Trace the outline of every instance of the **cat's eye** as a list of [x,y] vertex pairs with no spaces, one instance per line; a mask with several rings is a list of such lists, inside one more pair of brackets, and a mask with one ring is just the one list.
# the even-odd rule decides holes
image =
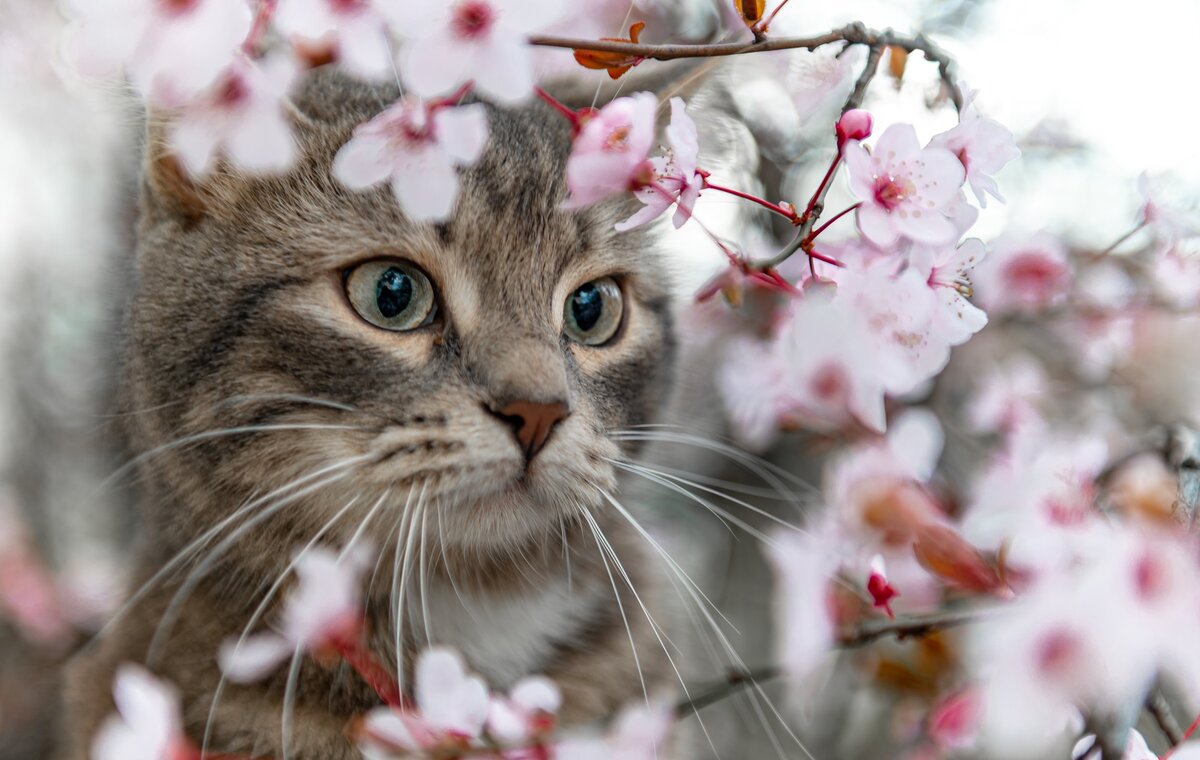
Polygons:
[[566,300],[564,318],[564,330],[568,337],[579,343],[591,346],[599,346],[611,340],[621,325],[623,310],[623,297],[619,285],[610,276],[587,282],[575,290]]
[[414,265],[399,260],[381,259],[359,264],[345,275],[345,289],[350,304],[363,319],[375,326],[392,331],[407,331],[429,324],[433,319],[436,309],[436,301],[432,284],[426,275]]

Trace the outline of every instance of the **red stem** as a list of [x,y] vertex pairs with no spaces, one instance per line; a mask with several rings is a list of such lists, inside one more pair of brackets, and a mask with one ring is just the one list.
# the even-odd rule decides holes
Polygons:
[[788,209],[778,204],[772,203],[756,196],[731,188],[709,182],[705,177],[703,187],[706,189],[711,189],[738,197],[755,203],[775,213],[785,217],[795,225],[798,220],[794,209]]
[[809,201],[804,212],[799,216],[802,222],[810,217],[818,201],[821,197],[826,186],[831,179],[842,158],[840,150],[839,151],[822,179],[820,184]]
[[776,16],[787,4],[790,0],[782,0],[771,12],[768,16],[758,22],[755,26],[756,33],[764,33],[769,30],[769,26],[773,21]]
[[535,91],[536,95],[570,121],[574,129],[577,130],[581,127],[579,114],[555,98],[541,87],[535,87]]
[[862,205],[862,202],[858,202],[840,212],[825,222],[808,236],[807,241],[810,242],[814,240],[827,228],[839,219],[849,213],[855,210]]
[[1168,749],[1168,751],[1161,756],[1161,760],[1168,760],[1177,748],[1188,740],[1200,726],[1200,715],[1197,715],[1196,717],[1184,733],[1179,743],[1174,745]]
[[388,706],[399,709],[407,709],[406,700],[401,692],[397,681],[370,651],[361,646],[357,641],[338,640],[332,641],[333,647],[378,695]]

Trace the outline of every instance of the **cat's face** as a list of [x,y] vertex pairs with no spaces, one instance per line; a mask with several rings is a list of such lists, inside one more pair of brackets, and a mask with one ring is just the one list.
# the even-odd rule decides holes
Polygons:
[[330,77],[318,77],[297,102],[318,124],[299,128],[306,159],[291,175],[277,179],[212,178],[201,188],[200,213],[179,214],[180,204],[152,174],[141,236],[126,378],[135,446],[144,451],[193,435],[200,438],[147,458],[159,523],[188,538],[250,501],[258,514],[292,495],[265,524],[295,544],[329,524],[331,537],[346,537],[375,511],[366,529],[378,544],[394,536],[405,510],[450,544],[478,549],[515,544],[553,529],[580,504],[597,505],[616,484],[611,459],[622,455],[610,432],[651,420],[663,401],[673,349],[666,280],[645,237],[612,230],[625,208],[563,209],[563,166],[569,147],[569,126],[546,108],[490,113],[491,137],[485,157],[464,175],[456,213],[441,227],[407,222],[386,185],[366,193],[347,191],[329,176],[332,158],[355,124],[377,113],[391,97]]

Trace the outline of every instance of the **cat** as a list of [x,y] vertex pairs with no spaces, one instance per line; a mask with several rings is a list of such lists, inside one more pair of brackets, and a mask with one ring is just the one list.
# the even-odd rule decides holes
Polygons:
[[[650,617],[667,614],[650,546],[622,505],[615,463],[637,456],[636,446],[613,433],[659,419],[670,397],[677,349],[668,272],[649,232],[613,230],[636,204],[628,197],[578,210],[564,210],[564,167],[571,140],[570,124],[545,104],[489,111],[490,139],[482,161],[461,173],[461,194],[451,218],[438,225],[409,222],[386,186],[362,193],[346,190],[331,175],[331,161],[356,127],[396,100],[395,88],[357,82],[327,68],[315,71],[292,98],[301,162],[282,177],[245,177],[225,167],[197,181],[184,177],[163,145],[161,124],[149,129],[134,288],[127,318],[121,402],[145,500],[131,602],[67,672],[67,758],[85,760],[98,725],[113,711],[111,685],[118,664],[140,662],[181,691],[186,732],[213,752],[280,758],[287,673],[250,686],[222,682],[216,658],[221,642],[270,625],[282,594],[257,609],[306,543],[343,548],[357,533],[380,552],[365,602],[367,637],[374,654],[411,684],[413,659],[429,643],[451,646],[497,691],[530,674],[545,673],[561,686],[565,727],[594,721],[647,694],[666,694],[676,677]],[[356,758],[346,722],[378,704],[378,697],[349,670],[305,661],[295,686],[287,754],[295,760]],[[406,573],[399,653],[394,638],[395,569],[406,561],[423,569]]]

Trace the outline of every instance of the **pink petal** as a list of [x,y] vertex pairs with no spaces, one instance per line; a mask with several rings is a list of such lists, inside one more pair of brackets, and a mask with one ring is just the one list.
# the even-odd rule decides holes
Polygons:
[[473,54],[471,71],[476,87],[482,95],[487,96],[501,105],[514,105],[526,100],[532,95],[534,82],[532,53],[523,36],[497,33]]
[[615,230],[623,232],[644,225],[658,218],[670,207],[672,200],[652,191],[649,197],[642,194],[648,191],[640,191],[637,196],[647,205],[627,219],[615,225]]
[[493,4],[501,11],[500,22],[509,29],[526,34],[544,29],[556,22],[568,7],[562,0],[492,0]]
[[404,51],[401,72],[404,82],[412,92],[424,99],[447,95],[455,88],[468,80],[475,73],[472,68],[473,58],[473,46],[465,45],[447,30],[441,30],[433,34],[414,40],[407,45]]
[[843,159],[846,164],[851,189],[855,196],[864,201],[872,201],[875,193],[873,176],[874,172],[874,164],[870,155],[860,141],[849,141],[845,147],[843,153]]
[[226,143],[230,159],[239,167],[250,172],[278,172],[289,168],[295,160],[296,148],[289,124],[281,113],[260,112],[242,120],[227,134]]
[[208,121],[192,115],[185,114],[169,127],[168,142],[172,153],[179,158],[187,172],[193,176],[201,176],[207,171],[214,157],[220,136]]
[[561,705],[562,699],[561,694],[556,684],[550,679],[543,676],[532,676],[521,680],[512,689],[510,693],[513,702],[528,711],[540,711],[548,713],[556,713]]
[[[910,213],[907,217],[891,214],[893,229],[916,242],[934,245],[948,243],[954,240],[958,234],[956,227],[949,219],[939,213],[925,213],[918,217]],[[860,230],[880,246],[894,241],[885,241],[873,238],[864,225],[862,212],[871,207],[864,206],[859,209]]]
[[367,80],[380,80],[388,76],[392,71],[392,57],[391,48],[386,32],[376,17],[370,14],[363,13],[343,24],[338,47],[338,56],[341,63],[351,72]]
[[333,162],[332,173],[337,180],[350,189],[359,190],[378,184],[390,176],[393,168],[388,156],[388,144],[385,139],[368,135],[360,135],[353,138],[339,150]]
[[487,142],[488,126],[486,108],[480,104],[472,104],[464,106],[441,109],[434,114],[435,129],[440,147],[460,165],[474,164],[479,158]]
[[179,730],[178,697],[175,691],[139,666],[125,664],[118,669],[114,684],[114,700],[121,717],[145,739],[156,744],[164,744]]
[[689,176],[694,173],[698,163],[699,147],[697,128],[694,122],[687,114],[685,104],[681,98],[676,97],[671,99],[671,121],[665,131],[672,150],[675,164],[681,173]]
[[858,226],[862,234],[874,244],[883,247],[889,246],[896,242],[899,232],[892,216],[887,212],[873,203],[868,202],[858,208],[856,214]]
[[235,640],[228,640],[222,644],[218,654],[218,662],[223,673],[229,680],[239,683],[248,683],[260,680],[271,673],[288,657],[294,654],[295,650],[293,645],[278,635],[266,633],[252,635],[239,643]]
[[364,729],[369,736],[389,745],[410,750],[423,750],[423,745],[414,731],[415,725],[415,719],[401,715],[386,706],[370,710],[364,721]]
[[459,190],[459,180],[450,160],[444,153],[431,151],[416,161],[404,167],[393,176],[392,189],[399,203],[407,215],[415,221],[438,221],[446,219],[451,213]]

